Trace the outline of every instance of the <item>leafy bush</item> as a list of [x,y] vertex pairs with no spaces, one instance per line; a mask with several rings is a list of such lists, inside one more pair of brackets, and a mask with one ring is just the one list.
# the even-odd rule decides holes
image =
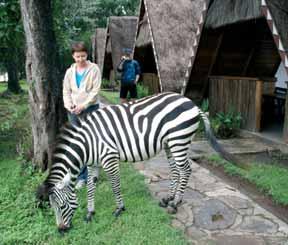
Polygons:
[[142,98],[147,96],[150,95],[149,91],[147,87],[140,84],[137,85],[137,90],[138,98]]
[[112,84],[112,82],[111,81],[106,79],[102,79],[101,87],[104,89],[108,89],[113,87]]
[[[217,138],[224,139],[232,138],[237,136],[238,131],[240,128],[242,120],[241,114],[231,109],[227,113],[221,112],[216,114],[216,116],[210,119],[212,129]],[[210,100],[206,99],[202,102],[200,109],[208,115],[209,111],[209,101]],[[200,120],[199,128],[197,134],[198,137],[202,138],[204,135],[205,127],[204,129],[204,124],[202,120]]]
[[208,99],[204,99],[201,105],[201,110],[204,112],[209,112],[209,100]]
[[226,139],[228,138],[232,138],[237,136],[237,133],[240,128],[242,120],[241,114],[232,110],[229,110],[228,113],[221,112],[216,114],[216,116],[212,121],[212,126],[217,137],[220,138]]

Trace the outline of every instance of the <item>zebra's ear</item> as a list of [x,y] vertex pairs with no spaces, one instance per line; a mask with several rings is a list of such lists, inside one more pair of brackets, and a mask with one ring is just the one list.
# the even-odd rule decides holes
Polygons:
[[71,180],[71,171],[69,170],[68,172],[61,181],[56,184],[56,186],[58,189],[62,189],[67,186],[68,186]]

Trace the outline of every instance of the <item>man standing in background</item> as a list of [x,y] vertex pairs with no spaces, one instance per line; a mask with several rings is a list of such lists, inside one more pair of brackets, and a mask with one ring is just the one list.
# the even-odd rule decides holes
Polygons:
[[123,55],[121,59],[120,63],[117,68],[117,71],[122,73],[121,75],[120,96],[120,102],[123,103],[127,102],[127,97],[129,91],[130,94],[130,98],[133,100],[137,98],[137,83],[140,77],[140,67],[138,62],[132,58],[132,50],[128,48],[124,48],[123,51]]

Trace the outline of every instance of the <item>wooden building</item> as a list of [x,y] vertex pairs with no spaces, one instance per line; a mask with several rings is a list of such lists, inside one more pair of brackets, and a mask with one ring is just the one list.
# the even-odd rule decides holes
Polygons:
[[103,69],[104,57],[105,53],[106,37],[107,32],[106,28],[96,28],[95,33],[95,34],[92,38],[92,59],[94,63],[98,64],[99,67],[102,75]]
[[104,79],[108,79],[112,82],[114,82],[118,75],[117,72],[117,67],[123,54],[123,48],[129,48],[134,50],[138,18],[134,16],[111,16],[108,20],[106,39],[105,52],[104,58],[103,71],[102,75]]
[[180,0],[175,1],[173,0],[142,0],[140,6],[138,26],[134,57],[140,64],[142,72],[141,79],[144,85],[148,87],[151,93],[156,93],[162,91],[171,91],[180,92],[185,78],[185,73],[192,49],[191,44],[192,40],[196,37],[196,32],[198,20],[201,16],[202,1]]
[[[282,61],[288,73],[288,61],[287,57],[288,45],[288,1],[282,0],[212,0],[202,3],[202,13],[198,21],[197,34],[193,42],[193,48],[184,84],[181,92],[198,103],[209,96],[209,106],[211,115],[221,111],[226,111],[233,109],[241,113],[243,120],[243,128],[257,132],[263,130],[266,119],[277,117],[274,106],[281,100],[275,96],[275,75],[279,66]],[[283,131],[284,137],[288,139],[286,126]],[[286,117],[284,125],[288,124]]]

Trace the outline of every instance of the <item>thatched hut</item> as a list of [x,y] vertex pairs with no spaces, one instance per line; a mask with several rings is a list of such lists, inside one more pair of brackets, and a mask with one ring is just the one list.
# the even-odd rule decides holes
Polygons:
[[143,82],[152,92],[167,91],[175,91],[180,92],[185,77],[185,73],[190,54],[192,50],[191,43],[196,35],[196,29],[201,13],[202,4],[204,0],[197,1],[185,0],[178,0],[177,3],[173,0],[142,0],[141,2],[136,43],[134,58],[139,61],[143,74],[142,78]]
[[[211,115],[221,111],[226,112],[232,108],[241,113],[244,119],[243,127],[253,131],[263,131],[266,119],[271,117],[274,107],[270,113],[268,108],[272,108],[278,99],[275,93],[275,75],[282,60],[282,62],[288,71],[287,53],[288,49],[288,1],[284,0],[212,0],[204,3],[198,25],[197,35],[193,42],[193,49],[191,53],[191,58],[182,91],[185,95],[200,103],[203,98],[209,97],[210,111]],[[287,118],[285,125],[288,123]]]
[[114,81],[118,64],[119,64],[122,54],[123,48],[129,48],[134,50],[138,18],[134,16],[113,16],[109,18],[107,28],[107,34],[105,54],[104,58],[103,77],[110,80],[110,81]]
[[106,40],[106,36],[107,32],[106,28],[96,28],[95,35],[93,36],[92,43],[92,58],[93,62],[98,64],[101,71],[102,74],[104,60],[105,50]]

